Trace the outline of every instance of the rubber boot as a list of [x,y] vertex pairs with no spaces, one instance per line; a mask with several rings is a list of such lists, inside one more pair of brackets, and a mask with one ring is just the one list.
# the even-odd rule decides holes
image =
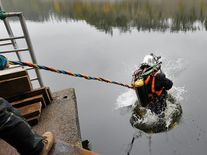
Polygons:
[[42,135],[43,139],[42,141],[44,145],[44,146],[42,151],[40,155],[48,155],[49,151],[50,151],[54,143],[54,137],[52,133],[50,132],[46,132]]

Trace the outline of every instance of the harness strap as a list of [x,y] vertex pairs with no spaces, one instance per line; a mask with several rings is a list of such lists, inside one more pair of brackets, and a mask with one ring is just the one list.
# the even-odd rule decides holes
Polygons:
[[145,80],[145,84],[148,85],[151,77],[151,75],[148,75],[146,79]]

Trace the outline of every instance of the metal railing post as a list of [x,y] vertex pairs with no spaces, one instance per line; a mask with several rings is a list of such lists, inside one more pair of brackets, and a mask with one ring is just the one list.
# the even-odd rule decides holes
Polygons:
[[[33,48],[30,37],[29,38],[29,34],[25,21],[24,17],[21,13],[19,16],[19,17],[23,32],[24,33],[28,48],[32,59],[33,63],[37,64],[36,57],[35,57]],[[38,69],[35,69],[35,71],[39,80],[40,85],[42,88],[43,84],[40,73]]]
[[[35,57],[33,48],[29,34],[24,17],[22,13],[20,12],[7,12],[9,13],[5,13],[6,17],[18,17],[21,25],[22,29],[24,35],[23,36],[19,36],[15,37],[13,33],[12,29],[9,23],[7,18],[3,19],[4,24],[6,29],[9,36],[9,38],[6,38],[0,39],[0,41],[11,41],[11,43],[6,43],[0,44],[0,46],[12,45],[14,49],[11,50],[1,51],[1,53],[12,53],[12,52],[16,53],[17,57],[19,61],[22,61],[21,56],[19,53],[19,52],[24,51],[29,51],[30,56],[33,63],[37,64],[36,57]],[[40,87],[43,87],[43,82],[40,73],[38,69],[34,69],[36,74],[37,78],[36,78],[32,80],[30,78],[30,81],[38,80]],[[27,46],[27,48],[25,48],[19,49],[17,44],[16,39],[25,39]],[[0,11],[4,9],[3,8],[1,0],[0,1]],[[27,69],[25,70],[30,70],[31,68]],[[22,66],[21,66],[21,67],[25,68]]]
[[2,4],[1,0],[0,1],[0,11],[2,8]]
[[[10,37],[14,37],[14,35],[12,31],[11,27],[7,19],[5,18],[3,21],[6,28],[7,32],[9,36]],[[13,44],[14,49],[18,49],[18,46],[15,40],[11,40],[12,46]],[[21,57],[19,53],[17,52],[19,51],[15,52],[19,60],[21,61]],[[3,10],[3,6],[1,0],[0,1],[0,10]]]

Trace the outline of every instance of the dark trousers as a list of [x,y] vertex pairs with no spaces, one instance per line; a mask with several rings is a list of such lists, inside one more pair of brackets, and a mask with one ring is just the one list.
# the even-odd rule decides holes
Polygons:
[[33,132],[31,128],[27,122],[20,116],[18,111],[11,106],[7,101],[2,98],[0,98],[0,138],[4,140],[15,148],[22,155],[39,155],[43,149],[44,145],[42,142],[42,137]]

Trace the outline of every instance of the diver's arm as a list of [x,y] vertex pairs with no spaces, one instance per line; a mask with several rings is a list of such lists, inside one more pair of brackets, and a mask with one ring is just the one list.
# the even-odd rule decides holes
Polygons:
[[165,74],[164,73],[161,73],[157,74],[156,78],[160,79],[159,80],[159,82],[157,83],[159,83],[161,87],[163,87],[167,90],[171,89],[173,85],[173,83],[170,79],[166,78]]
[[165,89],[168,90],[172,88],[173,84],[173,82],[167,78],[166,77],[163,83]]

